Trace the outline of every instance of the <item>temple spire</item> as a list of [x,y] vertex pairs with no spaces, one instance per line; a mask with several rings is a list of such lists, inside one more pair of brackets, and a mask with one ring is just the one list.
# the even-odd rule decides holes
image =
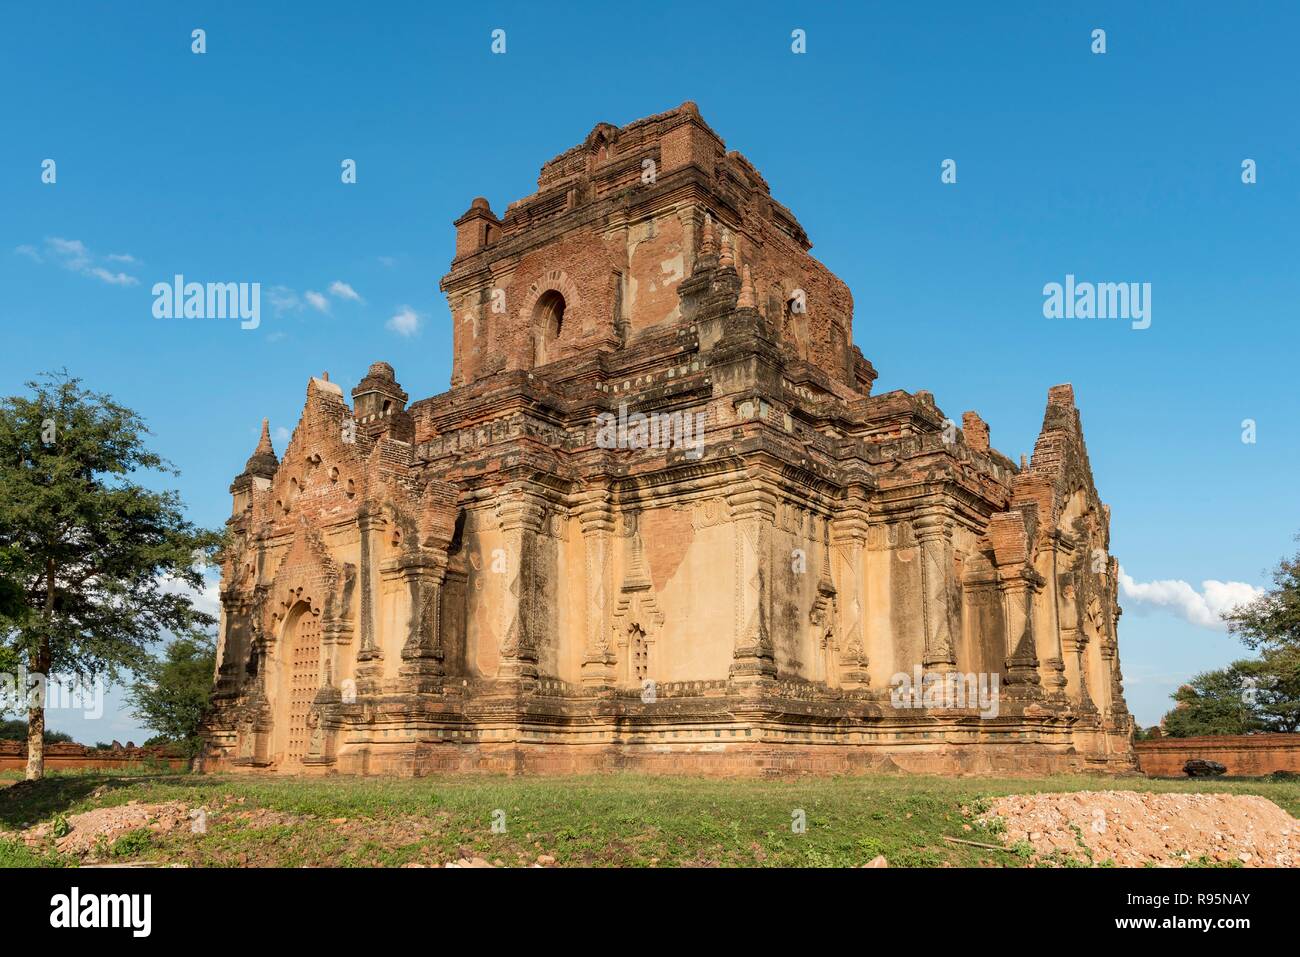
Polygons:
[[264,417],[262,425],[261,436],[254,452],[247,461],[243,475],[270,478],[277,472],[279,462],[273,448],[269,431],[269,420]]
[[255,456],[266,455],[275,455],[269,432],[269,418],[264,418],[262,422],[261,435],[257,446],[254,453]]

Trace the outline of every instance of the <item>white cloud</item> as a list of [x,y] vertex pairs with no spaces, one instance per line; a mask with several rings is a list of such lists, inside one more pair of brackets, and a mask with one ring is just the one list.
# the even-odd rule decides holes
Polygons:
[[[319,312],[329,314],[331,307],[331,302],[327,295],[315,290],[308,290],[300,295],[292,288],[277,284],[269,290],[267,294],[272,308],[277,316],[290,312],[297,312],[308,306]],[[350,284],[337,280],[328,287],[328,293],[336,298],[360,302],[364,301]]]
[[389,256],[378,256],[377,259],[379,263],[387,268],[392,269],[396,264],[396,258]]
[[68,240],[57,237],[53,237],[46,240],[48,246],[56,253],[60,255],[76,257],[83,257],[88,256],[88,248],[79,240]]
[[420,324],[420,315],[408,306],[400,306],[397,313],[387,321],[386,327],[392,331],[406,337],[412,336],[418,331]]
[[276,315],[280,315],[285,312],[298,310],[302,308],[302,301],[294,290],[284,286],[278,285],[272,287],[268,292],[268,299]]
[[278,442],[287,442],[290,437],[290,432],[286,427],[280,426],[275,429],[273,435],[274,440]]
[[1149,582],[1137,582],[1120,568],[1121,593],[1126,600],[1142,606],[1166,609],[1192,623],[1202,627],[1218,630],[1227,630],[1220,615],[1265,593],[1264,589],[1247,583],[1206,580],[1202,582],[1202,590],[1198,592],[1191,584],[1181,580],[1161,580]]
[[106,282],[113,285],[121,285],[126,286],[138,284],[138,279],[134,277],[121,272],[113,273],[101,267],[94,267],[89,270],[89,274]]
[[[65,268],[85,276],[98,279],[111,285],[130,286],[138,284],[139,279],[120,271],[114,271],[95,264],[95,257],[82,241],[65,239],[60,237],[49,237],[45,240],[46,252]],[[102,258],[106,262],[137,263],[136,259],[128,254],[113,254]],[[15,251],[39,262],[43,260],[32,246],[19,246]]]
[[347,283],[338,280],[334,280],[329,287],[329,293],[335,297],[358,302],[363,300],[356,291]]
[[14,250],[15,254],[22,255],[27,257],[38,263],[43,262],[43,259],[35,248],[30,245],[25,244],[17,246]]

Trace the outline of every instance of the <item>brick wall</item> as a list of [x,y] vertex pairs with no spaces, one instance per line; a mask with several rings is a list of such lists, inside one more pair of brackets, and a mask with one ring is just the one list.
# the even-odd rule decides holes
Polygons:
[[1158,740],[1135,742],[1135,750],[1141,771],[1151,776],[1168,777],[1182,777],[1184,763],[1190,759],[1212,760],[1225,765],[1228,776],[1245,777],[1266,775],[1278,770],[1300,773],[1300,734],[1259,734],[1255,735],[1231,735],[1178,738],[1165,737]]
[[[184,758],[167,755],[163,748],[121,747],[106,749],[96,749],[73,743],[55,743],[45,745],[45,769],[52,770],[99,768],[107,769],[143,766],[148,763],[162,764],[169,768],[184,768],[188,764]],[[3,740],[0,744],[0,770],[25,769],[27,760],[26,742]]]

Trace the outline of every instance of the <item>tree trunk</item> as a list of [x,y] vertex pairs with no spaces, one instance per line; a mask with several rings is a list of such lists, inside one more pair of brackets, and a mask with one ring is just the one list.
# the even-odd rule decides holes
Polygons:
[[39,646],[29,662],[31,672],[28,676],[29,683],[35,674],[40,683],[37,696],[33,699],[33,689],[28,687],[28,746],[25,778],[30,781],[43,779],[44,773],[44,741],[46,692],[52,658],[49,635],[55,604],[56,565],[51,558],[46,564],[46,597],[44,613],[45,625]]
[[[28,726],[26,780],[41,780],[44,775],[44,734],[46,726],[45,711],[48,674],[51,658],[48,637],[42,637],[39,650],[29,661],[29,671],[27,678]],[[33,687],[33,681],[39,682]]]
[[43,694],[42,697],[35,706],[28,707],[28,724],[26,780],[39,780],[43,778],[44,770],[44,741],[45,721]]

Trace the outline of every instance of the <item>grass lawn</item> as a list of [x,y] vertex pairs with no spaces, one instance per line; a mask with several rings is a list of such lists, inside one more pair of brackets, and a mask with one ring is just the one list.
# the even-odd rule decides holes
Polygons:
[[[997,835],[963,829],[962,806],[979,806],[981,798],[1027,792],[1108,789],[1259,794],[1300,817],[1300,781],[1201,781],[1063,776],[1031,779],[950,778],[892,775],[784,780],[724,780],[623,774],[557,778],[532,777],[312,778],[116,771],[54,774],[34,785],[20,784],[18,772],[0,772],[0,830],[13,831],[98,807],[171,801],[208,809],[206,835],[181,828],[166,834],[136,831],[101,849],[100,859],[212,866],[395,866],[412,863],[435,866],[468,855],[507,865],[528,865],[547,854],[562,866],[858,866],[883,853],[892,866],[1023,866],[1030,863],[1018,854],[947,843],[944,836],[998,844]],[[37,849],[0,837],[0,866],[58,866],[78,863],[47,845]],[[795,812],[805,813],[806,832],[794,833]],[[494,817],[504,824],[504,833],[493,832]]]

